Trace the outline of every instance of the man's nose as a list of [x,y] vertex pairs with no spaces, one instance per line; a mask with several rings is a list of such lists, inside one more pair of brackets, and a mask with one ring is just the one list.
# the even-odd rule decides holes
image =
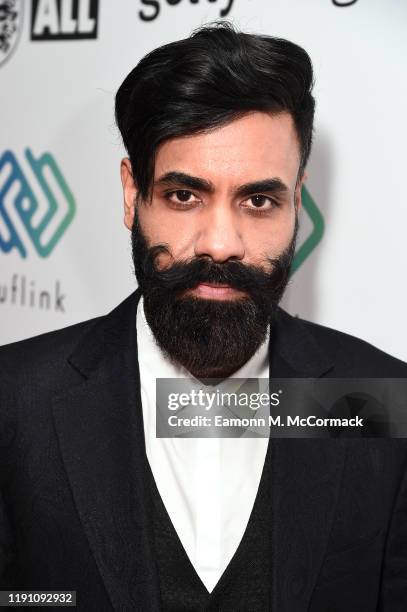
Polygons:
[[201,222],[198,235],[195,242],[195,256],[210,256],[214,262],[224,262],[231,258],[243,259],[245,254],[244,244],[242,238],[237,222],[232,210],[225,206],[215,206],[212,211],[207,211]]

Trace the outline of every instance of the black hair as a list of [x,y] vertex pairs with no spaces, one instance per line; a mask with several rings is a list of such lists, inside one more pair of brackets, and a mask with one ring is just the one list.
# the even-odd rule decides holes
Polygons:
[[168,139],[207,131],[224,125],[252,111],[261,111],[275,114],[287,110],[294,120],[300,147],[300,160],[299,177],[301,177],[311,151],[315,102],[312,95],[313,71],[310,58],[303,48],[285,39],[239,32],[230,22],[222,20],[199,27],[187,38],[163,45],[146,54],[124,80],[117,92],[115,102],[116,121],[131,162],[133,174],[141,199],[147,200],[154,174],[155,154],[158,146]]

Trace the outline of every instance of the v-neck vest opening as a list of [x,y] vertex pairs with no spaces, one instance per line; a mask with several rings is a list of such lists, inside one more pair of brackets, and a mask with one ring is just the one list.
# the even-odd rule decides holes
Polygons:
[[147,460],[147,478],[152,500],[152,531],[154,535],[154,554],[160,587],[163,610],[170,612],[198,612],[217,610],[226,611],[247,610],[251,612],[270,610],[271,556],[271,460],[272,441],[269,437],[267,450],[259,485],[247,525],[242,537],[229,563],[210,593],[205,586],[192,563],[176,531],[158,490],[150,465]]

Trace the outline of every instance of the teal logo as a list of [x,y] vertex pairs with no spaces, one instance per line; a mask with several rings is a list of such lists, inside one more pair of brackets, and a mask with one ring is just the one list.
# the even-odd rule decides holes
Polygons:
[[302,203],[302,208],[305,214],[307,214],[312,224],[312,228],[311,232],[302,243],[297,247],[291,268],[291,275],[302,265],[319,243],[321,241],[324,231],[324,222],[323,217],[315,202],[308,191],[305,186],[303,186],[301,195]]
[[[53,156],[49,153],[44,153],[39,157],[35,157],[30,149],[26,149],[25,156],[28,165],[26,169],[30,172],[25,172],[15,156],[11,151],[5,151],[0,158],[0,250],[6,253],[16,249],[22,258],[27,258],[27,239],[35,249],[38,255],[43,258],[48,257],[58,243],[75,216],[76,207],[74,197]],[[16,219],[21,222],[16,228]]]

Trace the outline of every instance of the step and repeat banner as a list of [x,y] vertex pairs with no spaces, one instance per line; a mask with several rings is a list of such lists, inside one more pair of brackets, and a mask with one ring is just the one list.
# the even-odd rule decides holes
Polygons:
[[305,47],[312,59],[316,75],[315,94],[317,102],[314,146],[308,166],[298,245],[290,284],[282,305],[293,314],[355,335],[402,359],[407,360],[406,324],[407,292],[405,279],[407,210],[405,190],[407,81],[405,74],[407,51],[407,1],[397,0],[0,0],[0,344],[5,344],[107,313],[135,289],[129,234],[123,223],[123,205],[119,169],[124,150],[114,122],[114,95],[121,82],[143,55],[159,45],[188,36],[195,27],[216,19],[228,19],[242,30],[287,38]]

